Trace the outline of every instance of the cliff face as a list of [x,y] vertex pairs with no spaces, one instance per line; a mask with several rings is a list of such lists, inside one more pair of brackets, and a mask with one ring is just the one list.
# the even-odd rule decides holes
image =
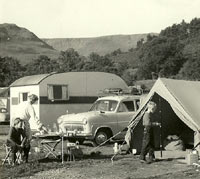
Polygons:
[[73,48],[77,51],[82,55],[87,56],[92,52],[95,52],[101,55],[104,55],[114,51],[118,49],[120,49],[123,51],[127,51],[132,48],[136,47],[138,41],[143,38],[145,41],[147,34],[137,34],[133,35],[120,35],[106,36],[91,38],[67,38],[47,39],[41,39],[51,46],[57,50],[61,51],[62,50],[66,50],[69,48]]

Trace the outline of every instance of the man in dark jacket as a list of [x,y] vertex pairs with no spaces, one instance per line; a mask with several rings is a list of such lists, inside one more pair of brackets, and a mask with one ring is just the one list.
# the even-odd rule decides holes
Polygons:
[[143,121],[144,131],[143,136],[142,147],[140,157],[140,161],[142,162],[146,162],[146,156],[148,152],[149,154],[149,161],[146,163],[151,163],[155,157],[154,154],[154,141],[153,126],[160,126],[161,124],[157,122],[153,122],[153,114],[155,111],[157,107],[156,108],[156,103],[152,101],[150,101],[147,105],[148,108],[143,117]]

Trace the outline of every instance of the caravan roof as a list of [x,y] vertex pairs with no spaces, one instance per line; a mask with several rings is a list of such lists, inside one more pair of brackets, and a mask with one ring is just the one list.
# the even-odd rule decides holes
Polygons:
[[19,86],[32,85],[36,85],[38,84],[44,79],[51,75],[52,74],[39,74],[41,75],[37,75],[27,76],[23,77],[17,80],[10,85],[10,87]]
[[[101,82],[102,82],[102,79],[111,81],[115,87],[114,83],[115,84],[117,83],[121,84],[118,86],[121,88],[128,88],[127,84],[118,76],[114,74],[110,73],[102,72],[74,72],[56,73],[55,72],[48,74],[44,74],[28,76],[23,77],[17,80],[10,85],[10,87],[23,86],[33,85],[37,85],[44,81],[44,80],[48,78],[48,79],[52,77],[55,81],[55,78],[57,78],[60,80],[61,78],[65,78],[67,77],[72,79],[77,79],[82,80],[82,77],[85,76],[86,80],[87,81],[92,78],[95,79],[94,83],[90,85],[95,85],[100,83]],[[101,81],[100,80],[101,78]]]

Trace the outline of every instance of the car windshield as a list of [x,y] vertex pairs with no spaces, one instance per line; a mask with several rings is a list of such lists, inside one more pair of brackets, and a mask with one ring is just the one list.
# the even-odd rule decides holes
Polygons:
[[115,110],[117,106],[118,102],[114,100],[98,100],[100,101],[96,101],[90,110],[91,111],[115,111]]

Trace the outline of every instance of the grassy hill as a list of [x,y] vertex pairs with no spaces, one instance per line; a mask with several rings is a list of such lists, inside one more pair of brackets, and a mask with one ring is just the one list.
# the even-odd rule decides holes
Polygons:
[[135,55],[134,51],[128,52],[129,49],[136,47],[138,41],[143,38],[146,41],[147,34],[122,35],[117,35],[88,38],[70,38],[48,39],[39,39],[35,34],[24,28],[18,26],[14,24],[0,24],[0,57],[8,56],[16,58],[23,64],[25,64],[36,58],[40,55],[45,55],[52,59],[57,59],[59,55],[60,51],[64,51],[70,48],[75,49],[80,55],[87,56],[93,52],[99,53],[97,54],[102,55],[108,54],[120,48],[123,53],[112,57],[112,59],[119,61],[123,61],[125,60],[129,62],[132,66],[137,66],[137,62],[135,59]]
[[80,55],[87,56],[92,52],[96,52],[100,55],[104,55],[112,52],[116,50],[116,49],[120,49],[123,51],[127,51],[132,48],[135,48],[137,43],[141,38],[146,39],[147,34],[136,34],[132,35],[118,35],[106,36],[90,38],[61,38],[43,39],[41,39],[54,48],[60,51],[63,50],[63,51],[68,49],[69,48],[74,48]]
[[24,28],[18,27],[17,25],[13,24],[0,24],[0,56],[5,57],[3,56],[8,56],[16,58],[23,64],[25,64],[32,60],[32,59],[36,58],[40,55],[46,55],[50,57],[50,58],[54,58],[58,57],[59,53],[59,52],[49,45],[40,39],[33,33]]

